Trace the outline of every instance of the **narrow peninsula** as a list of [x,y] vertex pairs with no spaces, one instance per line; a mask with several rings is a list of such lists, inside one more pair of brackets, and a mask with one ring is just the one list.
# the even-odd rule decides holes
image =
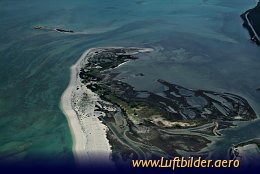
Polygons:
[[149,48],[134,48],[112,47],[110,48],[96,48],[90,49],[83,54],[76,64],[71,67],[71,79],[68,87],[62,97],[62,108],[67,117],[74,139],[74,144],[73,148],[76,158],[79,162],[90,161],[97,162],[101,158],[116,164],[121,164],[132,159],[143,159],[178,156],[187,153],[195,155],[204,155],[208,153],[207,148],[216,138],[221,136],[220,130],[234,127],[233,121],[248,121],[256,118],[256,114],[247,101],[247,100],[235,94],[197,89],[191,89],[175,84],[169,82],[159,78],[156,83],[160,84],[165,90],[159,93],[147,91],[139,91],[129,84],[116,78],[121,73],[115,73],[112,70],[129,61],[134,61],[139,58],[139,54],[147,54],[153,50]]
[[241,17],[244,21],[243,26],[248,30],[252,41],[256,43],[258,45],[260,45],[260,12],[260,2],[258,2],[257,6],[255,8],[247,10],[246,12],[241,15]]

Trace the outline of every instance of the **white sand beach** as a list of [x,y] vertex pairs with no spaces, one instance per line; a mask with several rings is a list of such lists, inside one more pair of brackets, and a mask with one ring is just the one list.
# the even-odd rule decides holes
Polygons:
[[[77,164],[82,165],[93,165],[90,163],[99,161],[99,158],[102,157],[102,162],[111,162],[110,158],[111,150],[109,143],[106,137],[107,128],[98,118],[94,116],[94,111],[95,103],[98,97],[93,93],[82,85],[79,78],[78,74],[81,67],[83,65],[87,62],[87,56],[94,49],[89,49],[84,53],[76,63],[76,64],[71,67],[71,72],[69,85],[63,94],[61,100],[61,107],[63,111],[67,118],[73,138],[73,151]],[[88,99],[86,106],[82,107],[77,107],[77,102],[80,102],[85,95]]]
[[[64,92],[61,98],[61,108],[67,118],[73,139],[73,151],[76,161],[79,166],[99,166],[96,164],[100,163],[109,165],[113,166],[112,162],[111,157],[112,150],[106,135],[108,128],[98,119],[99,113],[94,111],[97,101],[101,100],[98,95],[94,93],[81,83],[79,75],[80,70],[87,62],[89,57],[94,54],[95,50],[106,49],[111,49],[109,48],[93,48],[86,51],[80,58],[71,68],[70,80],[69,84],[67,88]],[[134,52],[130,52],[130,54],[133,54],[152,51],[153,50],[148,48],[146,49],[141,49]],[[113,48],[122,48],[120,47],[110,47]]]

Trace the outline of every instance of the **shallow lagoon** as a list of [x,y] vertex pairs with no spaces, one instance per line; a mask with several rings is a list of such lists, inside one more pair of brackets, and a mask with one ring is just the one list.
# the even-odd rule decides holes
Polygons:
[[[0,26],[1,31],[0,40],[0,123],[1,127],[0,158],[31,159],[40,155],[48,159],[65,159],[72,160],[71,146],[72,142],[66,119],[59,108],[60,97],[69,82],[69,67],[78,59],[86,48],[101,46],[134,46],[151,47],[155,49],[153,53],[142,55],[140,59],[123,65],[114,71],[123,72],[118,78],[123,78],[138,89],[144,89],[159,92],[163,89],[155,80],[161,78],[188,88],[212,90],[223,92],[232,92],[247,98],[259,116],[260,93],[254,90],[260,86],[259,70],[260,60],[260,49],[249,41],[249,35],[242,25],[239,15],[256,4],[254,0],[229,1],[221,0],[183,0],[151,1],[123,1],[116,0],[107,2],[90,0],[86,2],[82,0],[72,1],[35,1],[31,0],[23,1],[14,0],[0,2]],[[216,150],[220,156],[224,155],[230,145],[252,138],[259,137],[259,121],[244,125],[238,129],[225,131],[225,139],[217,142]],[[52,27],[60,27],[85,33],[75,35],[53,32],[38,31],[31,29],[35,25],[42,25]],[[143,73],[144,77],[135,76],[136,73]]]

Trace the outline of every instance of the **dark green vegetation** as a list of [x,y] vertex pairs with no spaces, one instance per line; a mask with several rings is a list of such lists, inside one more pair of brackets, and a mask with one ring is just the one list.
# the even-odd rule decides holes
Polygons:
[[251,40],[255,42],[256,44],[260,45],[259,34],[260,36],[260,6],[260,2],[258,2],[257,6],[254,8],[247,11],[241,15],[242,19],[244,20],[244,22],[243,26],[248,29],[250,36],[251,36]]
[[[228,93],[219,93],[211,91],[201,90],[191,90],[178,85],[169,83],[160,79],[157,81],[166,87],[163,93],[158,94],[146,91],[138,91],[128,84],[115,79],[118,74],[109,72],[111,69],[128,60],[138,59],[130,53],[137,51],[132,49],[118,49],[109,48],[105,49],[99,49],[95,50],[94,54],[90,54],[88,61],[85,66],[80,71],[79,75],[85,85],[94,92],[98,94],[104,101],[108,101],[111,105],[100,102],[96,107],[96,111],[100,111],[106,113],[106,117],[99,117],[109,128],[108,138],[112,146],[114,160],[137,158],[154,157],[180,155],[179,150],[195,153],[200,151],[210,143],[208,139],[200,135],[221,136],[216,130],[228,128],[234,126],[230,122],[235,120],[244,121],[251,120],[256,118],[256,114],[245,99],[239,96]],[[210,125],[200,129],[199,126]],[[188,131],[192,128],[198,130]]]
[[[0,115],[1,135],[0,145],[1,157],[6,158],[32,159],[33,163],[38,163],[40,157],[47,158],[44,164],[58,161],[63,162],[67,158],[73,158],[72,149],[72,138],[66,118],[59,108],[60,97],[67,86],[70,76],[69,67],[74,64],[87,48],[121,45],[126,46],[139,46],[161,48],[161,54],[152,59],[148,57],[149,64],[145,61],[132,64],[137,70],[127,69],[135,74],[142,72],[146,77],[139,77],[134,79],[143,79],[143,83],[150,87],[151,77],[157,74],[161,78],[194,89],[219,89],[225,91],[235,91],[239,95],[247,96],[258,114],[259,113],[260,93],[254,90],[260,87],[260,69],[259,48],[251,44],[246,43],[245,29],[237,27],[241,23],[239,16],[244,9],[255,2],[247,0],[211,0],[204,4],[199,0],[191,0],[187,1],[175,0],[158,1],[154,0],[138,4],[134,1],[101,1],[94,0],[82,1],[56,1],[50,0],[42,1],[0,0],[1,11],[0,60]],[[223,131],[225,135],[215,148],[214,153],[222,157],[226,154],[227,149],[234,144],[258,137],[260,131],[259,120],[250,123],[238,129],[233,129],[229,131]],[[70,34],[37,30],[31,28],[36,25],[49,26],[53,29],[57,27],[75,30],[74,34]],[[157,71],[153,73],[147,72],[153,64],[156,65]],[[78,30],[93,34],[76,34]],[[185,51],[174,53],[174,51],[180,49]],[[100,30],[104,31],[101,33],[91,33]],[[167,78],[167,74],[172,76]]]

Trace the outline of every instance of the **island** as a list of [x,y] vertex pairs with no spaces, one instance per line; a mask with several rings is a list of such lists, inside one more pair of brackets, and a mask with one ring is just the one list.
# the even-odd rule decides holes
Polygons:
[[247,10],[246,12],[241,15],[241,17],[244,21],[243,26],[248,30],[251,37],[251,40],[257,44],[258,45],[260,45],[260,37],[259,39],[260,33],[260,2],[258,2],[257,6],[255,8]]
[[52,28],[41,26],[34,26],[33,28],[36,30],[42,30],[51,31],[55,31],[63,33],[74,33],[74,31],[73,30],[69,30],[58,28]]
[[129,84],[116,78],[119,74],[112,71],[114,69],[125,63],[139,59],[139,54],[147,54],[154,50],[150,48],[138,48],[112,47],[110,48],[94,48],[90,49],[83,54],[76,64],[71,67],[71,78],[70,83],[63,95],[61,105],[63,111],[67,117],[74,139],[74,144],[73,148],[76,158],[80,163],[88,160],[97,162],[100,158],[105,159],[108,163],[112,161],[116,164],[121,164],[132,159],[148,159],[150,158],[179,156],[186,153],[194,155],[204,155],[208,153],[207,148],[214,141],[214,137],[222,136],[218,131],[222,129],[232,128],[234,126],[233,121],[249,121],[257,118],[256,114],[245,98],[235,94],[224,92],[218,92],[200,89],[191,89],[160,79],[156,81],[163,86],[165,90],[160,93],[156,93],[148,91],[139,91]]

